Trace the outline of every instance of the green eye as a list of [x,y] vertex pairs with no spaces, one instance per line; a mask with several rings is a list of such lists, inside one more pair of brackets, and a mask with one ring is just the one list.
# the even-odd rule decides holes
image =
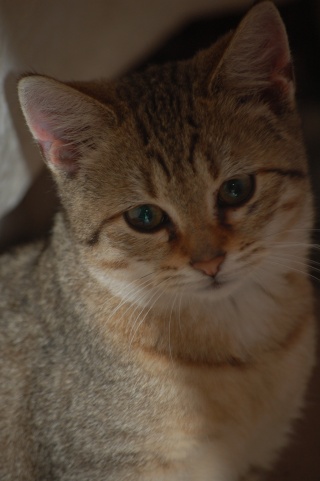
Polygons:
[[254,189],[254,177],[250,175],[243,174],[231,179],[227,181],[222,184],[219,190],[218,197],[218,202],[221,207],[235,206],[239,206],[249,200],[249,198],[253,195]]
[[168,221],[168,217],[166,213],[160,208],[156,206],[147,204],[148,205],[144,205],[138,206],[125,212],[124,217],[126,221],[130,226],[139,231],[144,232],[151,232],[155,231],[159,229]]

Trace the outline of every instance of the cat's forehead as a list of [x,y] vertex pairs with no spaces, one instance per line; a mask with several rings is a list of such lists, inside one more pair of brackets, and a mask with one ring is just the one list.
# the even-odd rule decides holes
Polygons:
[[147,144],[149,139],[147,135],[158,138],[161,142],[169,141],[172,134],[185,131],[187,125],[194,126],[195,122],[194,89],[196,80],[193,74],[192,61],[186,63],[182,62],[176,62],[159,66],[152,67],[142,72],[134,74],[120,82],[118,86],[118,95],[121,101],[124,102],[135,118],[137,127],[144,128],[144,143]]
[[[172,184],[193,178],[193,182],[209,178],[216,179],[221,175],[228,176],[252,169],[255,163],[259,164],[259,156],[263,156],[263,149],[260,145],[260,138],[264,137],[262,143],[266,144],[265,139],[273,134],[268,125],[270,119],[257,111],[253,113],[244,108],[240,108],[226,95],[209,96],[205,89],[199,90],[199,76],[194,62],[179,62],[151,68],[144,72],[132,75],[118,84],[118,96],[126,106],[127,115],[130,119],[129,125],[125,123],[125,131],[139,140],[138,144],[142,154],[152,165],[157,164],[157,171],[161,171],[165,180]],[[148,166],[143,162],[142,168]]]
[[152,162],[157,162],[170,180],[184,164],[184,169],[190,167],[194,170],[195,151],[199,143],[201,132],[204,126],[199,115],[199,107],[194,92],[196,79],[194,77],[192,69],[192,63],[184,63],[179,62],[150,68],[144,72],[132,75],[119,83],[117,90],[119,99],[126,105],[126,113],[130,120],[129,125],[130,133],[139,139],[138,145],[142,147],[145,155]]

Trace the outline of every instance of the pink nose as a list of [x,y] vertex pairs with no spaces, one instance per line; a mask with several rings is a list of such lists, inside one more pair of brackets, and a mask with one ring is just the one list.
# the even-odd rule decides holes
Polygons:
[[215,276],[218,272],[222,263],[225,259],[225,255],[220,255],[212,259],[204,261],[200,261],[192,263],[192,267],[203,272],[204,273],[209,276]]

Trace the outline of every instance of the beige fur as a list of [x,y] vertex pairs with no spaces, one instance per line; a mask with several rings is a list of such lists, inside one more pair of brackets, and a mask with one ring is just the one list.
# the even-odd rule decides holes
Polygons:
[[[155,67],[113,83],[101,82],[64,84],[38,75],[24,77],[19,84],[20,101],[26,120],[56,180],[63,205],[49,239],[7,254],[1,258],[1,364],[0,419],[1,481],[65,480],[210,481],[250,481],[270,470],[279,451],[287,442],[293,420],[299,415],[314,358],[313,294],[307,271],[307,259],[313,215],[307,165],[295,105],[289,53],[284,27],[274,5],[263,1],[249,12],[237,30],[189,61]],[[142,234],[128,225],[124,213],[146,203],[160,207],[171,219],[155,232]],[[222,207],[220,193],[225,181],[243,176],[254,178],[254,189],[241,205]],[[207,275],[201,267],[218,265],[213,275]]]

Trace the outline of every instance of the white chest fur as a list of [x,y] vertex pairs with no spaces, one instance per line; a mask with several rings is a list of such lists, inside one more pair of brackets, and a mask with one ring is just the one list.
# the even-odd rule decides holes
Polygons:
[[236,481],[252,468],[270,469],[279,450],[286,442],[291,420],[298,415],[302,402],[308,372],[313,361],[312,347],[313,323],[310,322],[290,349],[268,352],[253,364],[240,367],[229,366],[208,368],[177,365],[163,359],[152,363],[153,375],[158,377],[161,387],[161,391],[163,416],[156,432],[152,433],[147,450],[156,454],[159,463],[151,466],[148,474],[141,474],[141,481]]

